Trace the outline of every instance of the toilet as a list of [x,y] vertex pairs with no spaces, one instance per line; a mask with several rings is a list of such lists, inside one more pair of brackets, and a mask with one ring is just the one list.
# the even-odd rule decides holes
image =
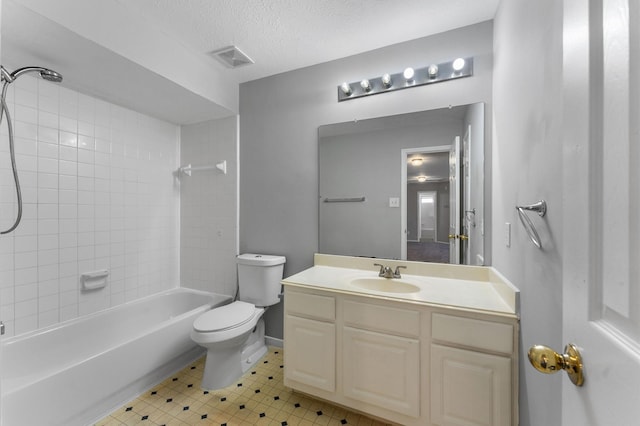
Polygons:
[[256,363],[267,351],[263,315],[268,307],[280,302],[281,284],[286,257],[281,256],[254,254],[242,254],[237,257],[238,279],[239,284],[237,301],[208,311],[195,319],[191,333],[191,340],[207,349],[204,374],[201,387],[206,390],[220,389],[231,384]]

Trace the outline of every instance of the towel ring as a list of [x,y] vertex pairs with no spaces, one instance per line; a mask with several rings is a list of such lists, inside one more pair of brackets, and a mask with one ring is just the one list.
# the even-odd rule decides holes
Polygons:
[[546,216],[547,206],[546,201],[542,200],[538,202],[530,205],[522,206],[516,206],[520,220],[533,244],[538,248],[541,249],[542,247],[541,241],[539,235],[536,230],[535,227],[530,219],[527,215],[525,211],[533,211],[537,212],[540,217]]

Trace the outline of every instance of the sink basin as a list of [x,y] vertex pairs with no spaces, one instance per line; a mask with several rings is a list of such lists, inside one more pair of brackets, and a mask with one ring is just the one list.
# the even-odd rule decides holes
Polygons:
[[412,293],[420,291],[420,287],[400,279],[391,279],[383,278],[369,277],[367,278],[357,278],[350,281],[349,284],[362,289],[390,293]]

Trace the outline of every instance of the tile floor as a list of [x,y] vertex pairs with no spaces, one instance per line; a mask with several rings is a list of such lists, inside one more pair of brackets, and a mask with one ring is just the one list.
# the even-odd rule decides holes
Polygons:
[[295,393],[283,385],[283,357],[281,348],[271,347],[266,355],[258,362],[254,368],[249,370],[235,383],[223,389],[206,392],[199,387],[204,365],[203,357],[98,422],[95,426],[138,425],[165,425],[169,426],[220,425],[224,426],[249,425],[305,426],[318,425],[361,425],[380,426],[385,424],[347,410]]

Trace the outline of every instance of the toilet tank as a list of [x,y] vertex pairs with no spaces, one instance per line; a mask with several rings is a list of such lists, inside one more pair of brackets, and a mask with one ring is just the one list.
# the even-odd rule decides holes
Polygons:
[[286,258],[283,256],[256,254],[247,253],[237,256],[239,291],[239,300],[251,303],[257,306],[269,306],[279,303],[281,290],[281,281],[283,277],[283,270]]

